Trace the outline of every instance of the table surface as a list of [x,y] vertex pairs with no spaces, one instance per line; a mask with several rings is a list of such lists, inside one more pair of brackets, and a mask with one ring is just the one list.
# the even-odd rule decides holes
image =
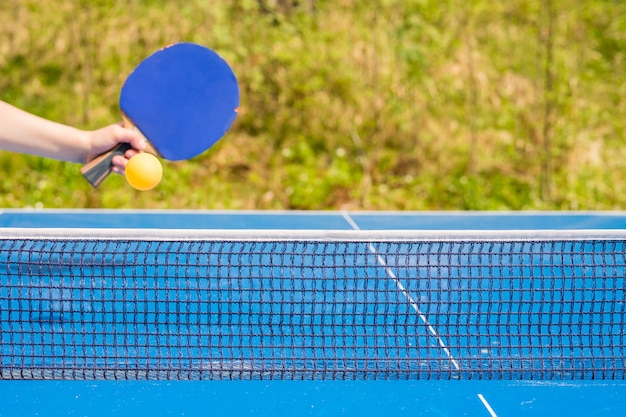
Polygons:
[[617,211],[613,212],[361,212],[339,211],[184,211],[150,210],[139,211],[127,210],[0,210],[0,227],[51,228],[144,228],[171,229],[260,229],[264,230],[279,229],[304,230],[445,230],[526,230],[549,229],[567,230],[594,229],[626,229],[626,212]]

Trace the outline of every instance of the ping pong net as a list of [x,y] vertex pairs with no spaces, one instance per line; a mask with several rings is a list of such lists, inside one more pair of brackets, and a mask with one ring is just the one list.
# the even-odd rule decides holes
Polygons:
[[616,231],[522,232],[341,232],[60,230],[4,229],[0,241],[0,379],[187,379],[244,380],[271,379],[303,380],[428,379],[499,379],[526,380],[624,379],[626,348],[626,233]]

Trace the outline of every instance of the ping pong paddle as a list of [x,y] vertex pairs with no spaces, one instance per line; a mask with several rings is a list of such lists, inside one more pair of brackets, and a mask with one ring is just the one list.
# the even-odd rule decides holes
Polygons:
[[[213,146],[230,128],[237,114],[239,103],[239,90],[236,78],[228,63],[211,49],[192,43],[177,43],[155,52],[140,63],[127,78],[120,92],[119,103],[125,127],[136,127],[147,139],[149,151],[167,160],[186,160],[198,155]],[[81,172],[92,186],[96,187],[113,171],[112,158],[116,155],[122,155],[132,146],[122,142],[112,149],[98,156],[83,166]]]

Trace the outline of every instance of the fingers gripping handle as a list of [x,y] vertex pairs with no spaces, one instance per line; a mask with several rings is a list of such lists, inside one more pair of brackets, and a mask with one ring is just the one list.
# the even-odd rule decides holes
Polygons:
[[101,154],[85,165],[81,170],[82,174],[93,187],[97,187],[113,170],[112,158],[118,155],[124,155],[126,151],[133,147],[128,143],[120,143],[110,150]]

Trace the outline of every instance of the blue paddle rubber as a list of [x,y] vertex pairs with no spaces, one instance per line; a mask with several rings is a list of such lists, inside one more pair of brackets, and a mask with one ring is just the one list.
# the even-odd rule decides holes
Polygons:
[[124,155],[127,150],[132,149],[132,146],[128,143],[121,143],[112,149],[98,156],[87,164],[81,169],[81,172],[90,184],[94,187],[98,187],[103,180],[111,173],[113,168],[112,159],[118,155]]
[[163,158],[170,160],[186,160],[200,154],[215,144],[230,128],[236,116],[239,105],[239,89],[235,75],[225,60],[212,50],[200,45],[188,43],[179,43],[163,49],[144,60],[128,77],[121,91],[120,98],[120,106],[122,111],[134,126],[138,128]]

